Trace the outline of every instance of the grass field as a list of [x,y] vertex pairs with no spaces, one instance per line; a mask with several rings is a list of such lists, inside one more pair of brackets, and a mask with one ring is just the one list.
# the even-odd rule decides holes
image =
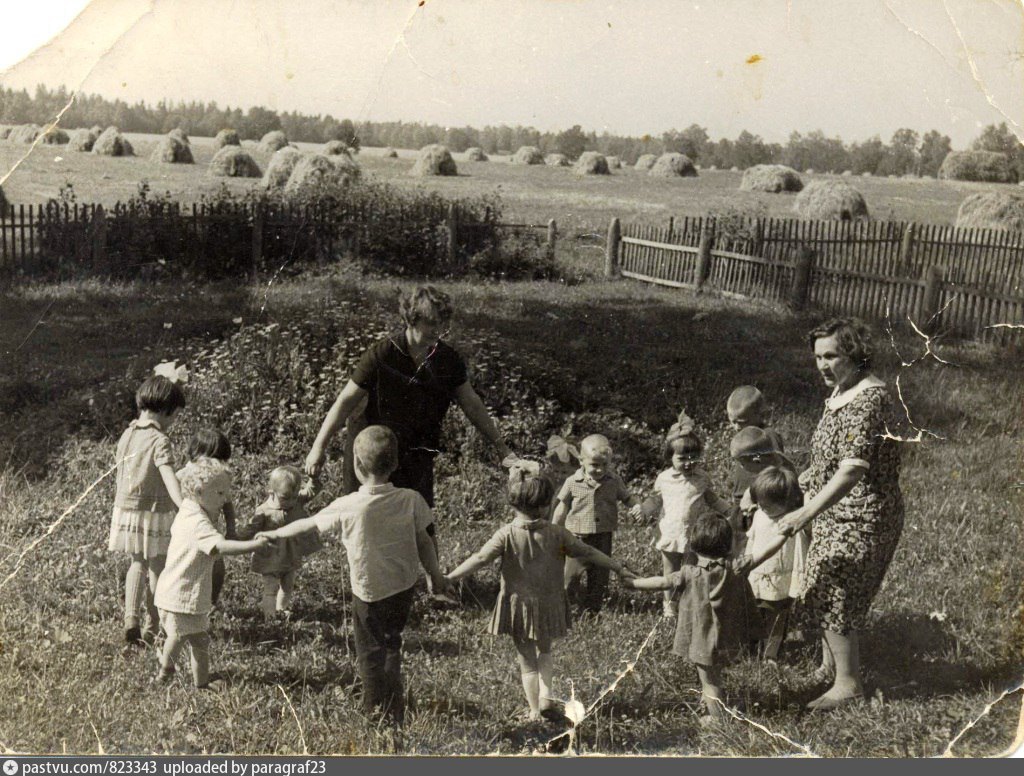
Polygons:
[[[367,176],[405,187],[422,186],[451,197],[496,193],[503,199],[506,221],[544,223],[554,217],[565,233],[603,232],[613,215],[628,221],[663,223],[671,216],[698,215],[730,208],[767,216],[791,216],[792,196],[738,191],[741,172],[703,170],[697,179],[663,180],[626,167],[609,176],[575,176],[570,168],[510,165],[507,157],[493,157],[491,162],[466,162],[456,153],[460,176],[453,178],[414,179],[407,175],[417,152],[401,150],[398,159],[383,159],[381,149],[366,148],[357,157]],[[80,202],[110,203],[130,197],[143,179],[157,192],[168,191],[176,198],[189,203],[226,185],[236,192],[258,183],[251,180],[218,178],[207,174],[207,164],[213,153],[212,138],[192,138],[195,165],[173,165],[150,162],[148,156],[159,136],[128,134],[137,152],[136,158],[107,158],[67,150],[60,146],[40,146],[4,184],[4,192],[12,203],[45,202],[70,180]],[[969,193],[1002,186],[919,179],[856,178],[850,182],[864,194],[873,218],[947,224],[954,224],[958,205]],[[0,140],[0,169],[8,169],[27,152],[28,146]],[[262,168],[270,157],[256,150],[253,142],[245,141]],[[298,143],[303,150],[318,150],[319,145]]]
[[[154,654],[120,655],[121,558],[105,552],[112,488],[109,477],[86,492],[111,466],[114,439],[130,419],[130,396],[141,376],[163,359],[187,360],[193,373],[187,410],[171,435],[177,451],[199,423],[218,423],[233,439],[236,503],[243,518],[261,501],[265,473],[277,462],[300,460],[355,356],[394,321],[394,284],[341,273],[274,283],[271,287],[79,284],[20,288],[0,295],[0,349],[7,353],[0,381],[0,677],[0,751],[111,752],[524,753],[560,730],[530,728],[515,720],[524,705],[511,644],[482,635],[498,585],[495,569],[480,573],[467,589],[462,610],[436,610],[418,603],[406,639],[406,678],[418,706],[399,739],[365,721],[354,698],[345,555],[335,546],[315,556],[299,579],[294,623],[269,628],[260,623],[258,585],[243,560],[230,559],[223,609],[214,616],[214,668],[228,675],[229,687],[216,694],[195,693],[180,682],[159,690],[150,685]],[[573,747],[583,753],[937,756],[1000,692],[1020,681],[1024,642],[1019,467],[1022,438],[1020,352],[963,345],[940,349],[949,366],[930,359],[902,368],[923,350],[919,341],[898,341],[902,356],[887,352],[880,372],[900,379],[914,423],[937,434],[904,446],[905,533],[864,638],[866,681],[876,700],[869,706],[810,716],[799,711],[817,689],[804,681],[816,657],[813,644],[792,643],[778,671],[747,659],[728,672],[727,691],[763,729],[739,721],[706,730],[693,713],[699,685],[694,671],[669,655],[670,633],[655,596],[618,590],[599,618],[582,620],[556,649],[557,694],[592,704],[655,630],[631,671],[577,729]],[[567,287],[560,284],[448,284],[459,308],[452,340],[473,364],[473,379],[518,451],[537,455],[551,432],[606,432],[613,440],[625,475],[637,490],[649,489],[659,468],[658,439],[682,405],[705,433],[710,472],[720,486],[726,473],[724,399],[735,384],[757,382],[775,407],[773,421],[798,459],[803,457],[825,395],[801,336],[811,322],[777,310],[612,281]],[[449,452],[439,462],[438,514],[443,565],[449,568],[475,549],[507,517],[497,463],[454,410],[444,430]],[[993,755],[1011,744],[1022,693],[1009,696],[955,742],[952,755]],[[658,570],[651,527],[628,524],[618,534],[616,554],[644,573]],[[517,170],[494,163],[493,175],[550,175],[558,170]],[[137,160],[99,160],[106,166],[147,164]],[[336,459],[328,469],[328,488],[339,480]]]

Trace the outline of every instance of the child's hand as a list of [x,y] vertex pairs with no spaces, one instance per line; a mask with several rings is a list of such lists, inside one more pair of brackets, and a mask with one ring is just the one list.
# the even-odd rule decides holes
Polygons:
[[644,516],[644,512],[643,508],[641,504],[638,503],[629,509],[629,516],[635,520],[639,520]]
[[635,589],[634,581],[636,578],[636,576],[631,574],[629,575],[622,574],[620,577],[620,583],[624,588],[631,589]]
[[258,532],[252,539],[261,543],[261,545],[265,547],[270,546],[275,546],[278,538],[273,532]]

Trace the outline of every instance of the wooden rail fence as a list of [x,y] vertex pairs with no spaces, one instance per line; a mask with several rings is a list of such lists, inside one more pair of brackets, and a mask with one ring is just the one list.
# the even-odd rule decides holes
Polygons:
[[1024,342],[1024,236],[1007,231],[961,228],[893,222],[830,222],[783,219],[715,219],[711,217],[686,217],[661,226],[621,223],[614,218],[608,230],[605,274],[700,291],[707,288],[728,296],[783,301],[798,309],[810,305],[825,311],[874,319],[912,320],[923,329],[999,343]]

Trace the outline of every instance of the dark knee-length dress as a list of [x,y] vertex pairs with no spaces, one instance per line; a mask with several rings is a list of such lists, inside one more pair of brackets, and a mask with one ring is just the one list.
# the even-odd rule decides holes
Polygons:
[[878,591],[895,551],[903,527],[904,509],[899,483],[900,465],[899,442],[887,437],[894,427],[891,397],[881,381],[869,375],[853,387],[830,398],[811,441],[811,465],[803,478],[809,498],[821,490],[842,465],[854,465],[866,468],[866,473],[848,495],[813,521],[812,539],[808,552],[803,600],[812,616],[823,628],[843,635],[863,628],[869,608]]

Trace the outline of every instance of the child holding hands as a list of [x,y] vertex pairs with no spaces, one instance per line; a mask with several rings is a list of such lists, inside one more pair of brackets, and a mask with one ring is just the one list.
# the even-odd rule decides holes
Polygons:
[[[265,620],[270,621],[278,614],[289,614],[296,575],[306,557],[322,548],[319,537],[314,531],[298,537],[278,540],[273,546],[257,551],[252,557],[252,570],[263,577],[262,611]],[[309,491],[302,490],[302,473],[295,466],[281,466],[273,470],[269,477],[269,496],[257,509],[245,535],[254,535],[261,532],[270,532],[294,522],[308,518],[305,507]]]
[[[173,465],[173,455],[167,433],[180,410],[185,407],[185,397],[180,385],[161,375],[154,375],[145,380],[136,393],[135,399],[139,414],[119,439],[116,450],[116,492],[109,533],[108,550],[127,553],[132,558],[125,582],[124,634],[128,646],[152,644],[159,630],[159,614],[152,598],[164,567],[171,538],[171,527],[182,498]],[[141,610],[144,604],[149,617],[145,633],[141,631]]]
[[[188,461],[195,461],[203,457],[215,459],[227,465],[231,455],[231,445],[225,434],[216,428],[202,428],[194,433],[188,444]],[[212,576],[212,605],[216,606],[226,578],[226,567],[223,558],[218,556],[214,560]],[[228,500],[221,509],[224,519],[224,535],[226,539],[232,540],[236,539],[236,516],[233,501]],[[220,524],[216,515],[210,515],[212,522],[220,531]]]
[[731,558],[732,530],[728,519],[711,512],[705,512],[694,521],[689,535],[689,546],[696,556],[696,565],[685,565],[678,571],[662,576],[622,580],[623,586],[643,590],[671,590],[680,597],[677,625],[672,651],[696,665],[702,688],[702,698],[707,714],[705,720],[722,717],[721,671],[749,641],[759,638],[761,631],[761,618],[756,608],[746,576],[755,567],[780,549],[787,538],[778,530],[755,555]]
[[[714,493],[710,477],[699,465],[703,447],[702,440],[693,432],[693,422],[683,414],[669,432],[664,445],[665,454],[671,466],[659,474],[654,483],[654,494],[642,504],[643,514],[650,516],[660,513],[659,534],[655,547],[662,553],[663,571],[666,576],[680,570],[684,562],[691,563],[695,560],[688,541],[688,533],[696,517],[710,509],[725,515],[731,514],[731,505]],[[670,590],[666,590],[663,603],[663,617],[674,618],[677,614],[677,602]]]
[[552,641],[567,634],[570,621],[567,597],[563,582],[564,558],[579,559],[622,576],[633,576],[622,563],[614,560],[547,518],[553,490],[552,482],[541,473],[537,464],[521,459],[512,463],[507,498],[514,514],[512,521],[498,529],[484,546],[447,575],[449,582],[459,580],[497,559],[501,559],[501,588],[488,628],[490,634],[511,636],[518,652],[523,688],[527,698],[530,720],[560,716],[551,703],[552,667]]
[[203,457],[185,466],[181,473],[182,505],[173,521],[166,565],[157,585],[155,600],[166,635],[157,680],[164,683],[173,677],[178,656],[186,644],[190,647],[192,677],[196,688],[203,689],[209,685],[209,613],[212,606],[212,573],[215,556],[250,553],[270,543],[265,537],[250,541],[227,540],[214,526],[212,519],[230,498],[231,482],[229,470],[218,460]]
[[[581,541],[607,555],[611,555],[613,534],[617,527],[617,504],[621,501],[629,507],[631,516],[639,517],[641,513],[640,503],[617,474],[611,470],[612,447],[605,436],[594,434],[585,438],[580,445],[580,468],[565,481],[557,497],[557,504],[551,521],[556,525],[563,525]],[[564,583],[569,595],[574,597],[582,576],[586,574],[587,580],[582,602],[583,609],[595,613],[600,610],[608,584],[609,575],[606,567],[593,564],[587,556],[565,558]]]
[[312,532],[340,534],[348,556],[353,600],[353,622],[358,671],[363,683],[363,706],[368,715],[380,708],[398,724],[404,716],[404,694],[401,670],[402,633],[410,613],[420,565],[427,571],[437,592],[444,592],[448,585],[439,568],[434,545],[426,529],[434,523],[431,511],[423,497],[415,490],[395,487],[388,479],[398,466],[398,440],[387,426],[370,425],[357,435],[353,444],[354,470],[361,484],[358,491],[337,499],[313,517],[297,520],[264,535],[277,541],[292,539]]

